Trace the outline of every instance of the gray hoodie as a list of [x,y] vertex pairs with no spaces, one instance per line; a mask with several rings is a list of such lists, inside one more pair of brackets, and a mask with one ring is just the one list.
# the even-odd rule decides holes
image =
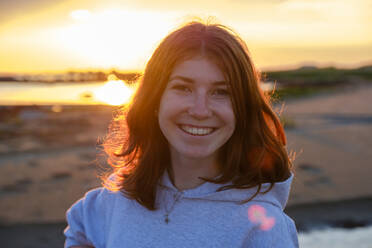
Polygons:
[[[260,194],[247,203],[239,204],[243,200],[248,199],[257,189],[232,189],[216,192],[220,185],[207,182],[194,189],[179,191],[170,181],[166,172],[158,186],[156,204],[157,210],[149,211],[134,200],[129,199],[120,192],[112,192],[103,188],[95,189],[86,193],[85,197],[76,202],[67,212],[68,227],[64,231],[66,238],[65,247],[80,245],[93,246],[97,248],[138,247],[266,247],[298,247],[297,233],[294,223],[283,211],[288,198],[293,175],[285,181],[276,183],[273,189],[265,194]],[[262,192],[269,187],[269,184],[263,184]]]

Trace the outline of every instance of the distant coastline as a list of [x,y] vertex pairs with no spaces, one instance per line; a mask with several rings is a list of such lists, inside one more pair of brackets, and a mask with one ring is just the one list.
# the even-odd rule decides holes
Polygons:
[[55,74],[46,73],[44,74],[17,74],[13,76],[0,76],[0,82],[26,82],[49,83],[63,83],[70,82],[68,83],[75,82],[79,83],[90,82],[100,82],[107,81],[110,75],[113,75],[120,80],[126,81],[128,83],[134,82],[142,75],[136,72],[124,73],[113,71],[107,73],[99,71],[100,72],[90,72],[92,71],[84,72],[76,72],[70,71],[70,72]]
[[[331,67],[327,67],[321,68],[313,66],[305,66],[295,69],[290,70],[268,71],[261,72],[263,81],[271,81],[282,87],[301,86],[323,86],[349,83],[372,82],[372,65],[369,65],[353,69],[346,69]],[[70,71],[65,73],[53,74],[48,73],[30,74],[0,75],[0,82],[27,82],[50,83],[55,83],[78,82],[78,83],[107,81],[109,75],[114,75],[119,79],[129,83],[136,82],[141,75],[139,72],[121,72],[113,70],[109,72],[104,72],[100,71],[94,72],[91,71],[81,72]]]

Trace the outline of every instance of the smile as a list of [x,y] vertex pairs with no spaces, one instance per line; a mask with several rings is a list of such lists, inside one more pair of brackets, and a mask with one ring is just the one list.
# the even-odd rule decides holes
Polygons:
[[184,125],[181,125],[180,128],[185,132],[188,134],[198,136],[203,136],[211,134],[215,129],[214,128],[196,127]]

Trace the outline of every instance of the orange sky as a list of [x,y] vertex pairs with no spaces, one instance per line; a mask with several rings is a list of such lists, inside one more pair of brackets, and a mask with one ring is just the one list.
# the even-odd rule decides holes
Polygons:
[[214,16],[216,20],[233,28],[245,39],[256,63],[260,69],[276,69],[308,65],[354,67],[372,63],[372,0],[264,0],[221,0],[209,1],[191,0],[183,1],[121,0],[117,1],[85,0],[64,1],[58,0],[3,0],[0,4],[0,72],[15,73],[95,69],[142,70],[151,53],[160,40],[170,31],[195,15],[203,18]]

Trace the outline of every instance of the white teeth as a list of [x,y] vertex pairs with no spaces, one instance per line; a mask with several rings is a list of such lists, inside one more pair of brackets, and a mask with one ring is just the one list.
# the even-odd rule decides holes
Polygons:
[[181,125],[182,130],[183,130],[188,133],[194,135],[207,135],[211,133],[212,133],[213,129],[214,128],[199,128],[187,126],[183,125],[182,127]]

